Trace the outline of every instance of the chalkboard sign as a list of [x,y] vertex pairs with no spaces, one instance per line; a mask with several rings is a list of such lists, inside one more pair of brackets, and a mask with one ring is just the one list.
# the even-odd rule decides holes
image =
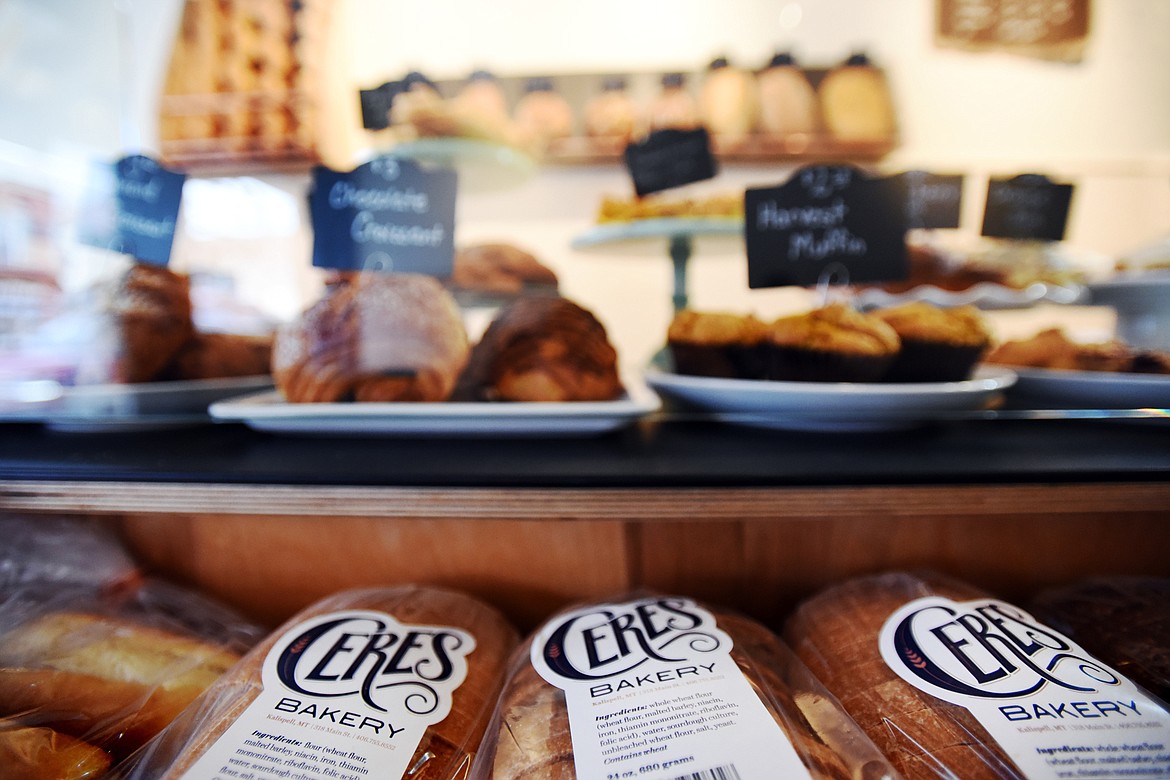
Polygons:
[[908,228],[929,229],[958,228],[960,224],[964,177],[960,175],[941,175],[918,171],[909,171],[897,177],[903,188],[907,211]]
[[143,155],[130,155],[111,163],[96,163],[92,166],[83,197],[78,238],[82,244],[117,251],[132,256],[140,262],[164,266],[169,263],[186,174],[167,169],[155,160]]
[[633,182],[636,194],[640,197],[653,193],[695,182],[713,178],[717,172],[717,163],[711,150],[709,133],[704,127],[691,130],[666,129],[653,132],[641,141],[630,144],[625,151],[624,158]]
[[799,169],[779,188],[748,189],[745,194],[745,234],[750,288],[792,285],[809,286],[823,281],[849,283],[904,279],[909,275],[904,242],[907,228],[906,210],[901,186],[893,179],[870,178],[852,166],[811,166]]
[[1043,175],[1025,174],[1010,178],[994,178],[989,181],[982,230],[984,236],[1019,240],[1060,241],[1064,238],[1074,185],[1054,183]]
[[386,156],[377,158],[349,172],[338,172],[322,166],[315,167],[309,198],[309,206],[314,230],[313,266],[353,271],[369,270],[423,273],[441,277],[451,276],[454,255],[454,229],[457,175],[452,169],[427,170],[410,160]]
[[404,88],[401,81],[391,81],[371,89],[359,90],[359,94],[363,129],[380,130],[388,128],[391,124],[389,114],[394,99]]

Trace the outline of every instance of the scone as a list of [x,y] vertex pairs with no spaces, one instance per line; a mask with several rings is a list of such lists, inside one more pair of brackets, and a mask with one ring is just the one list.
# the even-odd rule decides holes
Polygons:
[[973,306],[945,308],[919,301],[876,311],[876,316],[892,327],[899,336],[901,348],[883,379],[893,382],[950,382],[968,379],[973,369],[991,346],[991,333],[981,313]]
[[273,375],[277,387],[289,402],[436,402],[448,399],[466,362],[469,348],[461,314],[451,294],[434,278],[422,275],[369,273],[347,278],[329,288],[325,295],[299,318],[278,331],[273,349]]
[[892,327],[875,316],[860,312],[845,304],[836,303],[803,313],[780,318],[769,325],[766,340],[768,355],[768,379],[783,381],[856,382],[872,382],[883,378],[900,350],[900,339]]
[[764,345],[768,326],[753,315],[740,315],[731,313],[682,310],[675,315],[668,329],[667,344],[676,373],[688,375],[744,379],[762,379],[766,377],[767,355]]
[[592,313],[572,301],[556,296],[530,296],[518,299],[503,309],[490,324],[479,343],[473,349],[466,373],[460,382],[459,398],[469,400],[539,402],[596,401],[614,400],[623,392],[617,365],[617,354],[603,326]]

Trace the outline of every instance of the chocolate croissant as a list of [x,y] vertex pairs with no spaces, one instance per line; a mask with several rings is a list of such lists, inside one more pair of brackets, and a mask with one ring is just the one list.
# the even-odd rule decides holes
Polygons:
[[101,311],[113,333],[118,348],[111,378],[117,381],[134,383],[152,381],[192,336],[194,331],[189,278],[164,267],[135,262],[123,275],[99,292]]
[[469,347],[461,315],[453,297],[434,278],[416,274],[370,274],[348,278],[329,288],[324,297],[306,311],[302,317],[278,330],[273,350],[272,366],[275,384],[289,402],[436,402],[448,399],[467,360]]
[[564,298],[553,296],[532,296],[518,299],[500,312],[472,351],[467,369],[460,383],[459,398],[469,400],[540,402],[593,401],[613,400],[624,391],[617,370],[617,353],[608,338],[604,327],[591,312]]

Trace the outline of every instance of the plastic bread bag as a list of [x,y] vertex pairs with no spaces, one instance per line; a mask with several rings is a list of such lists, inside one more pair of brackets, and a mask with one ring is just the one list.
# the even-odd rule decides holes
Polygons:
[[1170,701],[1170,578],[1134,576],[1113,576],[1090,579],[1041,592],[1031,603],[1032,611],[1042,620],[1068,636],[1163,701]]
[[1019,609],[969,585],[932,574],[891,573],[856,579],[829,588],[800,605],[787,623],[785,636],[792,648],[907,778],[962,778],[966,780],[1017,778],[1104,777],[1170,777],[1170,715],[1162,704],[1068,638]]
[[[157,601],[143,596],[155,591],[147,584],[131,591],[100,593],[84,587],[41,584],[6,593],[0,601],[0,716],[9,727],[44,728],[64,736],[39,735],[54,744],[68,737],[86,742],[108,753],[115,764],[154,737],[203,691],[239,659],[250,639],[260,637],[259,628],[203,596],[187,592],[187,603],[182,603],[183,590],[166,585],[168,609],[158,609]],[[208,635],[200,634],[199,626],[215,627]],[[20,742],[24,749],[39,740]]]
[[103,590],[113,590],[136,583],[140,576],[139,569],[113,531],[95,521],[53,516],[3,515],[0,519],[0,593],[36,584],[53,584],[85,586]]
[[642,778],[649,780],[688,778],[895,778],[899,775],[824,689],[773,633],[746,617],[710,608],[685,597],[642,593],[571,609],[551,618],[519,649],[511,664],[510,675],[470,777],[474,780],[536,780],[540,778]]
[[19,722],[0,721],[0,775],[9,780],[95,780],[106,777],[113,763],[112,757],[101,748],[46,727],[24,725]]
[[465,777],[496,699],[508,658],[519,640],[515,631],[495,609],[463,593],[428,587],[403,586],[346,591],[321,600],[290,619],[256,647],[177,719],[163,734],[132,759],[124,776],[131,778],[181,778],[188,780],[250,776],[253,780],[339,778],[411,778],[415,780],[452,780]]

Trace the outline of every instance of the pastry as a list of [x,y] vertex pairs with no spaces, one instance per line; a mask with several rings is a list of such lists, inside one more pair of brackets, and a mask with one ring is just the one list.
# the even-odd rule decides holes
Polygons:
[[105,775],[112,762],[111,756],[99,748],[48,728],[0,724],[0,774],[7,780],[97,780]]
[[[759,716],[775,722],[777,741],[788,740],[793,756],[786,746],[758,745],[759,754],[779,763],[790,761],[803,765],[811,778],[893,778],[893,770],[872,744],[777,637],[753,620],[725,611],[708,612],[718,630],[731,639],[729,650],[717,649],[697,663],[676,643],[669,655],[689,657],[686,663],[720,664],[720,654],[727,651],[734,666],[724,667],[723,678],[740,673],[747,684],[743,695],[759,697]],[[534,665],[531,643],[549,635],[541,631],[516,654],[495,718],[471,775],[476,780],[573,780],[581,776],[575,762],[575,742],[582,740],[580,748],[585,755],[599,748],[591,744],[595,735],[570,733],[571,703],[564,690],[547,681]],[[678,697],[663,722],[669,723],[665,752],[643,760],[652,761],[694,749],[686,736],[669,732],[684,729],[684,719],[693,718],[699,723],[708,722],[708,716],[700,715],[700,703],[684,704],[706,696],[727,696],[733,699],[743,721],[757,713],[743,713],[743,702],[724,684],[690,680],[697,685],[627,693],[620,700],[621,709],[609,715],[618,704],[596,701],[598,718],[651,711],[671,697]],[[691,610],[688,600],[650,596],[627,604],[598,606],[605,615],[622,614],[632,605],[640,607],[643,615],[655,613],[664,602],[672,609]],[[690,777],[738,776],[723,770],[676,775]],[[611,729],[603,746],[621,740]],[[709,638],[713,634],[704,623],[699,635]],[[653,637],[672,636],[668,627]],[[652,651],[643,644],[639,654],[649,656]],[[645,733],[663,732],[660,727]],[[692,656],[706,656],[698,650]]]
[[750,72],[731,65],[725,57],[713,61],[709,66],[701,88],[699,102],[702,119],[708,130],[720,141],[727,144],[735,144],[745,140],[757,124],[758,99],[755,77]]
[[74,611],[51,611],[35,617],[0,634],[0,715],[19,716],[95,744],[121,757],[138,748],[165,727],[188,704],[238,660],[238,654],[201,639],[118,617]]
[[838,141],[851,142],[889,142],[895,137],[895,120],[891,96],[884,76],[864,54],[855,54],[842,64],[831,69],[820,83],[818,93],[824,125],[829,134]]
[[883,379],[892,382],[950,382],[968,379],[973,369],[991,346],[991,333],[981,313],[973,306],[945,308],[921,301],[916,301],[873,312],[876,316],[892,327],[899,337],[901,348]]
[[[331,709],[336,715],[320,717],[359,738],[350,747],[388,778],[385,760],[404,764],[403,775],[415,780],[443,780],[464,776],[486,727],[503,678],[507,660],[518,640],[513,628],[491,607],[462,593],[429,587],[404,586],[347,591],[324,599],[300,612],[247,654],[154,743],[140,759],[136,776],[168,780],[181,777],[223,737],[228,749],[253,736],[253,723],[262,724],[271,709],[284,707],[279,733],[287,739],[313,742],[321,724],[313,718]],[[362,664],[359,675],[369,682],[362,697],[356,677],[318,676],[308,684],[291,658],[321,636],[320,642],[344,658],[342,663],[365,661],[369,656],[355,654],[363,646],[382,661]],[[388,722],[419,741],[379,750],[377,738],[386,736]],[[261,679],[266,662],[277,663],[276,652],[285,671],[277,683]],[[412,695],[418,696],[410,714],[387,709]],[[435,723],[426,718],[431,701],[437,708],[448,703],[449,711]],[[399,647],[405,655],[395,655],[386,648]],[[247,711],[254,701],[263,711]],[[411,746],[409,755],[392,752]],[[353,644],[359,636],[370,644]],[[338,680],[338,690],[328,681]]]
[[690,130],[698,128],[702,123],[697,102],[687,87],[685,73],[667,73],[661,79],[661,91],[650,104],[648,122],[650,131],[667,129]]
[[490,242],[461,247],[456,250],[452,274],[447,284],[455,292],[481,293],[503,295],[516,295],[529,291],[556,292],[558,281],[556,274],[540,262],[534,255],[512,244],[497,242]]
[[1082,371],[1170,373],[1170,356],[1154,351],[1135,351],[1121,341],[1115,340],[1093,343],[1080,343],[1071,339],[1060,328],[1048,328],[1030,338],[1008,341],[996,347],[987,357],[987,362],[1009,366]]
[[554,142],[571,136],[574,130],[574,117],[573,110],[563,96],[556,92],[552,80],[545,78],[529,79],[524,93],[515,106],[513,119],[522,142],[529,148],[541,152]]
[[278,330],[273,348],[273,375],[277,387],[289,402],[386,402],[409,401],[436,402],[448,399],[467,360],[469,348],[461,314],[451,294],[434,278],[417,274],[364,273],[329,288],[323,297],[299,318]]
[[509,122],[509,114],[507,100],[498,79],[488,70],[476,70],[469,77],[467,81],[452,100],[453,105],[461,112],[468,116],[479,116],[483,122]]
[[268,375],[271,370],[272,337],[219,333],[195,333],[178,351],[158,377],[165,380],[196,380]]
[[117,348],[112,375],[114,381],[134,383],[153,381],[193,333],[189,278],[164,267],[142,263],[135,263],[116,280],[96,292],[107,327],[112,331]]
[[743,379],[762,379],[766,377],[767,355],[764,344],[767,333],[767,325],[753,315],[742,315],[719,312],[699,312],[692,310],[683,310],[676,313],[668,329],[667,346],[672,358],[674,370],[678,374]]
[[816,93],[804,72],[789,53],[778,53],[756,78],[759,95],[759,124],[762,131],[776,136],[811,135],[817,131],[819,109]]
[[900,340],[893,328],[874,315],[860,312],[845,304],[835,303],[808,312],[779,318],[769,325],[765,344],[768,352],[768,379],[784,381],[854,382],[874,382],[884,376],[900,350]]
[[791,648],[908,780],[955,776],[970,780],[1021,780],[1023,776],[969,710],[933,697],[904,682],[884,661],[879,650],[879,635],[887,618],[906,603],[925,596],[940,596],[961,602],[986,596],[970,586],[932,576],[923,578],[907,574],[890,574],[856,579],[830,588],[803,603],[788,621],[784,636]]
[[620,77],[604,79],[601,93],[590,99],[584,109],[584,123],[586,134],[595,141],[618,151],[643,134],[644,121],[637,106],[628,93],[625,79]]
[[1095,578],[1047,590],[1036,597],[1032,603],[1033,614],[1073,640],[1163,701],[1170,702],[1170,579],[1157,577],[1113,576]]
[[682,198],[659,194],[632,198],[618,198],[611,196],[603,196],[596,219],[599,223],[631,221],[672,217],[721,217],[742,219],[744,212],[744,198],[742,193],[720,194],[703,197],[688,197]]
[[478,400],[532,402],[604,401],[616,399],[623,391],[617,368],[617,353],[609,341],[604,327],[591,312],[568,300],[557,296],[528,296],[516,300],[500,311],[473,349],[464,377],[460,381],[460,397]]

